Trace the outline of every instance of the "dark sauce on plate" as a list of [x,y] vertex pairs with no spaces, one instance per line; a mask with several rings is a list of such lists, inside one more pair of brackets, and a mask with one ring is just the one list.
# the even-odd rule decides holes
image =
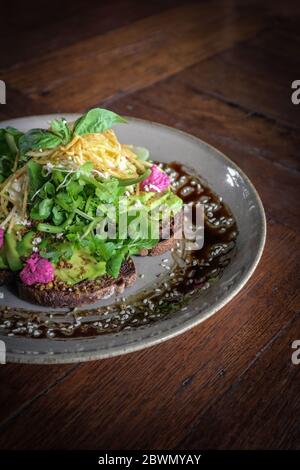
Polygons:
[[202,250],[186,251],[184,240],[177,241],[176,247],[172,253],[174,264],[172,268],[167,264],[162,264],[165,271],[158,276],[156,285],[149,291],[144,291],[127,298],[123,298],[108,306],[83,310],[73,309],[68,312],[51,311],[47,312],[31,311],[19,308],[0,307],[0,328],[3,333],[12,336],[25,336],[35,338],[52,338],[57,339],[71,337],[91,337],[102,334],[116,333],[124,329],[134,328],[155,322],[179,310],[183,311],[187,310],[189,301],[194,295],[198,295],[210,287],[211,283],[217,281],[233,256],[238,229],[233,215],[228,207],[219,196],[215,194],[199,176],[193,175],[193,171],[178,163],[170,164],[159,164],[170,176],[174,192],[182,199],[185,204],[189,203],[193,205],[200,203],[204,205],[204,244]]

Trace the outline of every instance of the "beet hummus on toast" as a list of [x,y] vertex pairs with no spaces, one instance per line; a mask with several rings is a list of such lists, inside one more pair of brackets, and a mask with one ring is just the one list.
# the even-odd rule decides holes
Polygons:
[[[125,119],[109,110],[96,108],[89,111],[74,122],[68,122],[63,118],[53,120],[47,129],[33,129],[25,133],[10,127],[0,130],[0,283],[16,282],[20,297],[37,304],[54,307],[74,307],[95,302],[122,291],[136,281],[136,270],[131,255],[160,254],[172,247],[174,241],[172,232],[167,239],[162,240],[160,230],[163,217],[168,215],[170,219],[182,209],[182,201],[172,190],[169,177],[158,165],[152,162],[147,149],[120,143],[112,128],[114,124],[126,123]],[[124,229],[124,218],[127,225]]]

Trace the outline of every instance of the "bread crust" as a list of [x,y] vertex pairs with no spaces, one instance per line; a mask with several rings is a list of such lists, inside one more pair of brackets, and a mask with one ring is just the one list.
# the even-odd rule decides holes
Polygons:
[[[174,248],[175,248],[178,237],[178,230],[179,234],[182,229],[183,217],[181,212],[175,228],[175,221],[173,217],[170,228],[170,237],[167,239],[161,239],[156,246],[149,250],[147,249],[142,249],[139,254],[142,256],[159,256]],[[160,226],[160,232],[162,233],[163,228]],[[176,228],[177,232],[174,232]]]
[[140,252],[140,256],[158,256],[163,254],[175,247],[176,244],[176,240],[174,235],[172,235],[169,239],[163,240],[159,242],[156,246],[149,250],[147,249],[142,249]]
[[126,287],[131,286],[136,280],[137,276],[135,266],[132,260],[130,259],[122,264],[119,276],[115,279],[108,275],[102,276],[92,281],[83,281],[77,284],[71,291],[67,288],[60,290],[57,289],[41,288],[41,285],[29,286],[19,282],[18,285],[19,296],[25,300],[37,304],[54,308],[63,307],[69,307],[71,308],[93,303],[99,300],[108,298],[115,293],[122,293]]

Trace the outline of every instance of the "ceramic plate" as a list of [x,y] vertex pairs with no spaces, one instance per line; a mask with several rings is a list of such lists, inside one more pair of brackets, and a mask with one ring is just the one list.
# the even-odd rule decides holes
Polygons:
[[[7,361],[26,363],[60,363],[86,361],[119,355],[154,345],[180,334],[207,319],[234,298],[252,275],[261,257],[265,241],[266,227],[264,210],[260,199],[254,187],[247,177],[231,160],[214,148],[199,139],[180,131],[156,123],[130,118],[128,124],[115,126],[116,132],[120,141],[146,147],[150,150],[152,159],[165,163],[176,161],[183,163],[193,171],[195,175],[201,175],[216,194],[220,196],[230,208],[237,223],[239,233],[236,242],[234,255],[220,277],[207,288],[189,294],[185,300],[184,307],[169,300],[173,308],[172,312],[157,317],[150,307],[148,317],[137,327],[126,327],[127,323],[126,312],[122,311],[121,316],[124,328],[116,327],[116,332],[108,328],[108,333],[97,334],[75,337],[66,335],[58,336],[47,334],[45,338],[33,334],[36,327],[33,319],[26,336],[7,333],[12,331],[1,324],[0,339],[5,342],[7,351]],[[173,254],[169,253],[160,257],[134,258],[139,276],[135,285],[122,294],[125,298],[117,296],[89,307],[101,309],[101,319],[91,311],[89,320],[104,327],[110,316],[105,309],[112,310],[115,305],[154,291],[169,278],[175,263]],[[1,287],[0,307],[8,306],[12,308],[30,310],[46,317],[50,314],[49,309],[37,307],[19,299],[11,289]],[[47,127],[50,120],[58,116],[46,115],[17,119],[1,123],[1,127],[13,126],[25,131],[31,128]],[[82,321],[81,310],[73,312],[57,309],[51,312],[51,322],[59,323],[63,317],[65,326],[69,324],[71,329]],[[74,120],[77,115],[63,115],[69,120]],[[148,318],[155,317],[155,322]],[[170,267],[166,272],[166,265]]]

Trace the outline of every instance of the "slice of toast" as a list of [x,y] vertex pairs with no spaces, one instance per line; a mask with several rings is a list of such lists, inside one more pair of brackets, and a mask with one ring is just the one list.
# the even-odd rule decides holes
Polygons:
[[170,238],[163,240],[160,241],[156,246],[149,250],[147,249],[141,249],[139,254],[141,255],[139,256],[158,256],[163,254],[175,247],[176,243],[177,240],[175,238],[174,233]]
[[48,284],[38,284],[33,286],[29,286],[19,282],[18,289],[20,297],[30,302],[44,306],[48,306],[53,308],[62,307],[69,307],[71,308],[93,303],[99,300],[108,298],[114,294],[123,292],[125,288],[131,286],[136,280],[137,276],[135,266],[132,260],[128,259],[121,267],[119,276],[115,279],[108,275],[102,276],[94,280],[87,281],[83,281],[71,287],[64,284],[57,283],[54,287]]
[[176,227],[174,217],[171,221],[170,228],[170,235],[167,239],[162,238],[163,228],[161,224],[160,229],[161,239],[156,246],[149,250],[147,249],[141,249],[139,254],[142,256],[158,256],[163,254],[172,249],[176,247],[176,242],[178,241],[179,235],[182,229],[182,225],[183,217],[181,213],[180,213],[176,222]]

